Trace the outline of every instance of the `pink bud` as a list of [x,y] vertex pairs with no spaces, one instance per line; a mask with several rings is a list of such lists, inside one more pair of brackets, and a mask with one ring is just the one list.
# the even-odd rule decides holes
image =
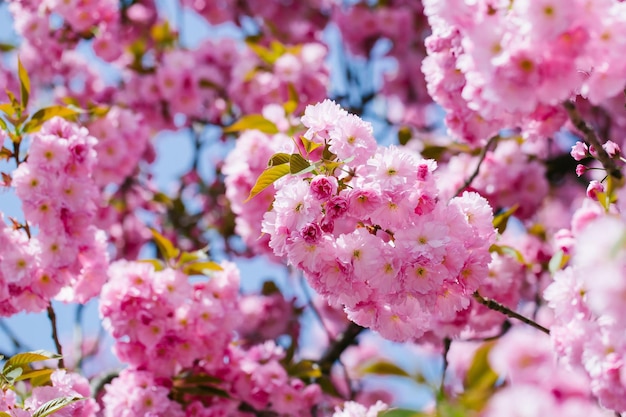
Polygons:
[[605,190],[603,184],[598,181],[594,180],[592,180],[589,185],[587,189],[587,196],[593,200],[597,200],[597,194],[599,193],[603,193]]
[[576,168],[576,173],[578,177],[579,177],[585,173],[588,169],[585,165],[579,164],[578,164]]
[[604,150],[607,152],[610,157],[615,157],[615,156],[620,154],[621,150],[619,146],[615,143],[614,142],[609,140],[603,146]]
[[588,149],[587,145],[582,142],[578,141],[572,148],[570,153],[573,158],[577,161],[579,161],[587,157],[588,155]]

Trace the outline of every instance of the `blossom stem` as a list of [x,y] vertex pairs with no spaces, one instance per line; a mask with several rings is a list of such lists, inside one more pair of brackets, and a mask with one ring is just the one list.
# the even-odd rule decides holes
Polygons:
[[586,123],[572,101],[567,101],[563,104],[573,125],[584,135],[586,142],[596,150],[597,154],[597,158],[609,175],[617,179],[621,179],[623,177],[622,173],[613,160],[602,146],[593,128]]
[[537,329],[549,335],[551,331],[532,320],[513,311],[507,307],[492,299],[487,298],[480,295],[477,290],[473,295],[474,299],[481,304],[492,310],[502,313],[508,317],[516,319]]
[[497,142],[499,135],[495,136],[491,137],[481,151],[478,162],[475,169],[472,173],[466,180],[462,186],[455,192],[454,196],[458,196],[460,194],[471,185],[471,184],[478,175],[482,164],[485,158],[493,143]]
[[51,303],[47,307],[47,312],[51,323],[52,331],[52,336],[58,353],[61,357],[58,362],[59,369],[65,367],[63,358],[62,347],[60,343],[58,335],[57,326],[56,315]]

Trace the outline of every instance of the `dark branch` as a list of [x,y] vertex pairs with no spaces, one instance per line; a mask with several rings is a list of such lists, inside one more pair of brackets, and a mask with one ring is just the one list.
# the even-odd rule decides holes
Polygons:
[[449,364],[447,356],[451,346],[451,342],[452,342],[450,338],[446,337],[443,341],[444,345],[443,354],[443,367],[440,388],[440,395],[442,395],[443,397],[445,385],[445,377],[447,369]]
[[356,343],[356,338],[365,328],[356,324],[351,322],[345,330],[336,341],[333,342],[322,356],[318,363],[323,373],[328,375],[332,366],[340,357],[343,352],[351,345]]
[[[56,315],[51,303],[47,308],[47,312],[51,323],[52,331],[52,335],[58,354],[62,356],[63,354],[61,345],[59,339],[57,329]],[[58,363],[59,368],[63,368],[65,367],[63,358],[61,357]]]
[[597,158],[609,175],[617,179],[621,179],[623,176],[621,171],[617,166],[615,162],[608,154],[602,146],[593,128],[586,123],[572,101],[567,101],[563,104],[572,123],[584,136],[585,141],[594,148],[597,153]]
[[490,138],[487,143],[483,148],[480,154],[478,162],[476,167],[472,174],[467,179],[461,187],[455,192],[454,196],[458,196],[460,194],[470,186],[473,181],[478,175],[482,164],[486,156],[492,145],[498,140],[499,136],[497,135]]
[[486,298],[482,296],[476,291],[473,295],[474,299],[481,304],[492,310],[502,313],[508,317],[516,319],[537,329],[549,335],[550,334],[550,330],[542,326],[534,321],[515,312],[511,310],[507,307],[503,305],[492,299]]

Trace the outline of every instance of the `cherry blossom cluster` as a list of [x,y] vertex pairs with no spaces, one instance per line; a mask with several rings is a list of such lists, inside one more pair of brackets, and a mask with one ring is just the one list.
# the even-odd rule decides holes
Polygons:
[[[308,106],[301,121],[308,129],[304,136],[308,140],[323,147],[333,154],[332,159],[313,161],[321,164],[317,175],[297,175],[284,177],[275,184],[277,191],[272,208],[263,219],[263,231],[270,234],[270,245],[277,256],[286,257],[290,263],[302,269],[311,286],[332,304],[343,305],[350,319],[360,325],[374,329],[388,339],[402,341],[418,338],[427,331],[436,330],[440,322],[449,321],[469,306],[471,296],[486,278],[491,257],[489,249],[495,238],[491,209],[485,199],[474,193],[466,193],[447,202],[439,199],[434,172],[436,163],[395,147],[377,148],[370,125],[328,100],[314,106]],[[334,168],[326,168],[336,157],[340,163]]]
[[430,95],[447,110],[446,124],[454,135],[476,145],[506,127],[519,127],[525,130],[529,124],[545,123],[548,128],[540,132],[544,136],[559,129],[565,120],[562,110],[552,110],[578,91],[592,103],[597,105],[621,92],[624,86],[623,74],[626,69],[626,60],[619,52],[626,27],[626,4],[616,0],[590,2],[582,0],[570,1],[517,1],[512,4],[486,1],[469,2],[460,0],[440,1],[429,0],[422,3],[434,32],[426,41],[428,55],[423,64]]
[[70,404],[53,414],[62,417],[80,416],[83,417],[95,417],[100,408],[94,399],[90,398],[90,388],[89,381],[85,378],[75,373],[70,373],[61,369],[53,372],[50,376],[51,385],[34,387],[30,396],[22,402],[14,390],[0,391],[0,409],[12,417],[32,417],[37,409],[49,401],[65,397],[66,398],[81,397],[85,399]]
[[433,121],[426,110],[432,101],[426,90],[426,85],[423,75],[414,71],[421,63],[425,56],[423,40],[430,32],[423,10],[422,2],[407,0],[390,2],[377,2],[374,6],[365,1],[358,2],[349,8],[335,7],[332,15],[333,21],[340,29],[343,41],[351,52],[360,57],[368,57],[378,42],[383,39],[391,41],[391,48],[384,56],[394,58],[397,64],[393,70],[385,72],[381,93],[388,98],[387,118],[393,122],[423,128]]
[[100,311],[105,323],[105,327],[116,340],[114,351],[120,359],[138,369],[150,371],[156,375],[169,377],[192,365],[198,359],[219,361],[226,346],[230,341],[238,320],[237,305],[239,274],[234,264],[223,264],[224,271],[218,272],[207,282],[190,283],[186,274],[170,268],[157,272],[151,263],[118,261],[110,265],[109,280],[102,289],[100,300]]
[[[85,60],[73,51],[81,39],[95,36],[96,40],[110,27],[116,24],[120,16],[119,3],[114,0],[90,1],[75,0],[65,1],[50,0],[42,1],[22,1],[10,0],[9,9],[13,17],[15,30],[23,39],[20,49],[20,59],[31,72],[33,78],[42,82],[50,82],[59,77],[67,79],[80,75],[84,79],[93,78],[93,71]],[[86,82],[87,92],[91,83]]]
[[101,196],[92,174],[96,160],[95,145],[97,140],[88,134],[88,130],[59,118],[54,118],[44,124],[39,132],[32,135],[27,162],[22,162],[12,174],[12,185],[22,202],[25,219],[29,227],[28,232],[8,228],[3,218],[0,225],[2,245],[5,249],[0,256],[0,274],[2,285],[2,315],[11,315],[19,311],[39,311],[45,308],[51,298],[56,297],[65,301],[84,302],[98,294],[105,280],[108,259],[105,234],[93,225]]
[[[268,409],[286,416],[309,416],[310,408],[321,399],[321,391],[318,385],[307,385],[299,379],[290,378],[281,362],[286,353],[271,341],[245,348],[231,343],[235,338],[234,330],[245,315],[245,311],[239,309],[238,299],[239,273],[233,263],[222,263],[223,271],[217,272],[206,282],[189,283],[187,274],[168,268],[157,272],[151,263],[116,261],[109,269],[110,281],[104,286],[101,296],[100,310],[107,328],[116,340],[114,351],[121,360],[130,365],[108,388],[104,400],[106,416],[119,416],[122,409],[128,409],[131,416],[148,414],[158,416],[181,415],[193,416],[221,412],[227,415],[249,415],[237,411],[243,403],[258,410]],[[195,374],[196,379],[205,376],[228,396],[185,392],[178,384],[193,380]],[[170,400],[174,396],[178,402]]]
[[243,317],[237,331],[243,339],[250,343],[256,344],[269,340],[274,340],[280,336],[286,334],[297,334],[299,327],[298,318],[295,313],[296,309],[294,305],[294,300],[289,301],[279,292],[275,292],[267,295],[255,294],[249,294],[241,297],[239,305],[240,310]]
[[[546,169],[544,165],[535,159],[530,159],[525,155],[520,144],[514,139],[499,141],[495,150],[487,152],[482,162],[478,174],[466,190],[477,192],[488,200],[493,209],[508,209],[517,205],[514,215],[521,219],[527,219],[534,215],[549,191],[549,186],[546,176]],[[444,168],[441,181],[446,186],[442,191],[443,195],[451,197],[464,183],[471,175],[478,165],[479,158],[465,153],[452,157]]]
[[284,132],[289,126],[282,107],[277,105],[269,105],[264,108],[263,115],[280,127],[281,132],[274,135],[269,135],[257,130],[246,130],[240,134],[234,148],[225,159],[222,171],[225,176],[226,195],[232,211],[236,216],[236,233],[243,239],[246,246],[252,249],[255,253],[273,255],[272,250],[268,247],[269,235],[261,233],[261,224],[263,217],[274,197],[273,187],[269,187],[254,198],[248,201],[248,197],[258,178],[267,166],[267,162],[273,154],[281,152],[290,153],[295,149],[293,142]]
[[[197,12],[210,23],[214,25],[229,22],[242,23],[242,16],[251,16],[257,24],[257,28],[263,35],[272,37],[292,44],[312,41],[317,39],[321,31],[325,26],[328,19],[326,13],[336,0],[312,0],[287,3],[277,0],[253,0],[242,3],[231,0],[203,1],[183,0],[182,4]],[[277,21],[282,23],[276,26]]]
[[590,381],[584,373],[579,370],[570,370],[555,363],[549,338],[537,331],[517,326],[512,331],[499,340],[490,351],[488,356],[491,367],[500,377],[504,377],[509,383],[490,398],[486,408],[481,415],[491,417],[506,415],[515,416],[539,417],[546,415],[554,415],[607,417],[615,415],[612,411],[602,409],[589,392]]
[[249,48],[242,52],[232,69],[232,79],[227,91],[229,96],[244,114],[261,113],[265,106],[272,103],[284,103],[295,98],[298,105],[295,113],[301,114],[306,105],[323,100],[326,96],[330,81],[328,68],[325,63],[327,48],[324,44],[317,42],[309,42],[285,49],[275,58],[265,57]]
[[121,185],[125,179],[131,175],[149,146],[150,130],[141,117],[127,109],[113,106],[104,117],[98,118],[88,125],[89,132],[98,139],[95,149],[97,156],[97,162],[94,168],[93,176],[98,186],[103,187],[110,185]]
[[624,284],[624,238],[626,234],[626,222],[624,218],[623,192],[621,192],[619,207],[622,216],[614,213],[608,214],[597,203],[583,205],[574,216],[572,231],[568,235],[569,245],[564,245],[572,256],[569,266],[555,274],[553,283],[543,293],[555,316],[551,331],[555,351],[571,367],[584,369],[591,380],[591,389],[603,406],[618,411],[626,411],[626,384],[623,376],[625,371],[626,347],[623,336],[625,327],[622,322],[623,296],[626,291]]
[[[144,113],[148,120],[162,120],[163,127],[172,127],[174,115],[181,114],[192,119],[206,121],[219,124],[222,116],[227,112],[229,104],[235,104],[244,114],[260,112],[266,104],[287,102],[291,97],[290,89],[294,90],[301,107],[324,98],[329,81],[327,68],[324,63],[326,49],[322,44],[313,42],[295,47],[268,61],[249,48],[241,50],[232,38],[218,41],[207,40],[194,50],[179,49],[167,51],[163,54],[155,71],[126,71],[125,82],[127,87],[117,99]],[[223,100],[227,95],[232,103]]]
[[265,410],[281,417],[298,416],[311,416],[310,409],[321,401],[321,391],[318,385],[306,385],[300,380],[289,376],[279,361],[284,357],[284,352],[270,341],[268,343],[245,350],[233,345],[224,350],[221,363],[217,362],[210,367],[198,365],[186,372],[190,382],[194,378],[212,384],[214,389],[221,390],[223,395],[214,395],[209,389],[203,396],[201,388],[193,392],[185,393],[181,386],[185,381],[183,376],[170,379],[157,377],[151,372],[129,368],[125,370],[107,386],[103,400],[105,417],[126,416],[130,417],[148,415],[158,417],[181,416],[191,417],[220,415],[238,417],[249,417],[254,410]]
[[186,415],[180,404],[168,398],[171,389],[160,384],[156,377],[150,371],[142,371],[128,368],[122,371],[106,388],[106,393],[102,399],[105,417],[161,416],[183,417]]

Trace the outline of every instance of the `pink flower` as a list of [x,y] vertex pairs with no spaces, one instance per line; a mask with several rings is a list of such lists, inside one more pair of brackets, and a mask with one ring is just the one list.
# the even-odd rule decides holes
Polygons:
[[310,185],[312,194],[314,198],[321,201],[325,201],[327,200],[336,194],[338,185],[337,179],[333,176],[317,175],[311,181]]
[[575,145],[572,146],[572,149],[570,153],[573,158],[577,161],[579,161],[589,156],[589,150],[586,144],[582,142],[578,141]]
[[598,193],[604,193],[605,191],[604,185],[598,181],[594,180],[592,180],[589,184],[587,188],[587,197],[588,197],[593,200],[597,200],[598,198]]

